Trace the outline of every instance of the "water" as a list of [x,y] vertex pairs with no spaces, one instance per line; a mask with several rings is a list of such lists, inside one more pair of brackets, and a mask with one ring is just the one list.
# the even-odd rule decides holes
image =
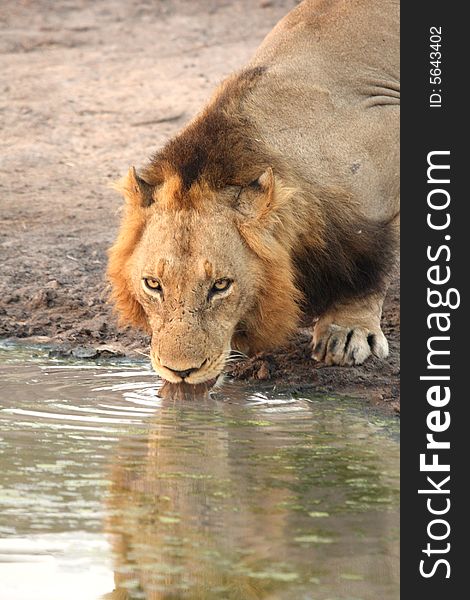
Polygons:
[[36,351],[0,348],[1,409],[0,414],[0,600],[82,600],[187,599],[398,600],[398,469],[399,455],[397,423],[392,419],[367,415],[358,403],[326,397],[301,397],[257,391],[235,384],[213,399],[168,401],[158,397],[158,380],[145,365],[128,363],[89,363],[51,360]]

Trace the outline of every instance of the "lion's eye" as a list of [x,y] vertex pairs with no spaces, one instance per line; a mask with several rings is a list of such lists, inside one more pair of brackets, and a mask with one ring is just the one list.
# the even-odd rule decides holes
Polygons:
[[162,288],[161,283],[157,279],[151,278],[143,278],[143,282],[145,287],[149,290],[153,292],[162,292]]
[[223,278],[215,281],[210,291],[211,296],[225,291],[229,289],[230,288],[232,284],[232,280],[231,280],[227,278]]

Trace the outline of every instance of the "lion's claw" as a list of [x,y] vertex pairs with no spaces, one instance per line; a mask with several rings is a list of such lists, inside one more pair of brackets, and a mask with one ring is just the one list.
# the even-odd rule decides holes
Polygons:
[[371,354],[379,358],[386,358],[388,355],[388,343],[384,335],[381,330],[375,331],[371,331],[362,327],[345,327],[332,323],[325,329],[320,332],[314,331],[313,342],[313,358],[328,365],[336,365],[349,366],[362,364]]

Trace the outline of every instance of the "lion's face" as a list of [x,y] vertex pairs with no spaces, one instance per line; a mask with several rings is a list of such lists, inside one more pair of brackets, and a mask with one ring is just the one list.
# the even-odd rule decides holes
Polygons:
[[127,202],[118,237],[110,252],[108,276],[112,284],[112,295],[123,325],[133,324],[150,332],[152,337],[151,352],[152,365],[159,375],[169,382],[208,386],[219,376],[232,348],[250,353],[281,345],[295,329],[298,321],[300,295],[295,285],[290,255],[291,239],[279,216],[289,205],[290,191],[277,184],[270,168],[252,185],[214,191],[203,185],[195,185],[182,196],[180,179],[170,178],[162,184],[153,187],[139,179],[133,169],[118,187],[125,195]]
[[149,220],[129,266],[131,279],[135,297],[144,309],[152,333],[151,356],[152,365],[159,375],[167,381],[197,384],[215,379],[221,372],[231,349],[231,341],[238,324],[252,303],[257,291],[256,270],[251,253],[243,242],[228,208],[220,207],[217,213],[206,210],[182,210],[174,211],[156,210]]

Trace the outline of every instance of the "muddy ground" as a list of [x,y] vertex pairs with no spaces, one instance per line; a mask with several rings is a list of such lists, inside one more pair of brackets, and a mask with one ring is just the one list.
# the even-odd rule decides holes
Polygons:
[[[140,165],[197,111],[212,89],[224,76],[244,64],[273,24],[297,3],[293,0],[55,0],[1,0],[0,21],[0,338],[18,338],[51,345],[58,351],[85,358],[108,353],[136,354],[146,351],[147,339],[138,333],[118,330],[107,299],[108,291],[104,278],[106,254],[117,229],[121,200],[107,185],[127,171],[130,164]],[[383,325],[392,349],[388,361],[372,360],[357,368],[329,368],[312,364],[308,332],[301,332],[288,348],[243,362],[232,368],[235,377],[285,384],[299,388],[310,385],[336,393],[352,394],[399,412],[399,285],[396,279],[387,299]]]

